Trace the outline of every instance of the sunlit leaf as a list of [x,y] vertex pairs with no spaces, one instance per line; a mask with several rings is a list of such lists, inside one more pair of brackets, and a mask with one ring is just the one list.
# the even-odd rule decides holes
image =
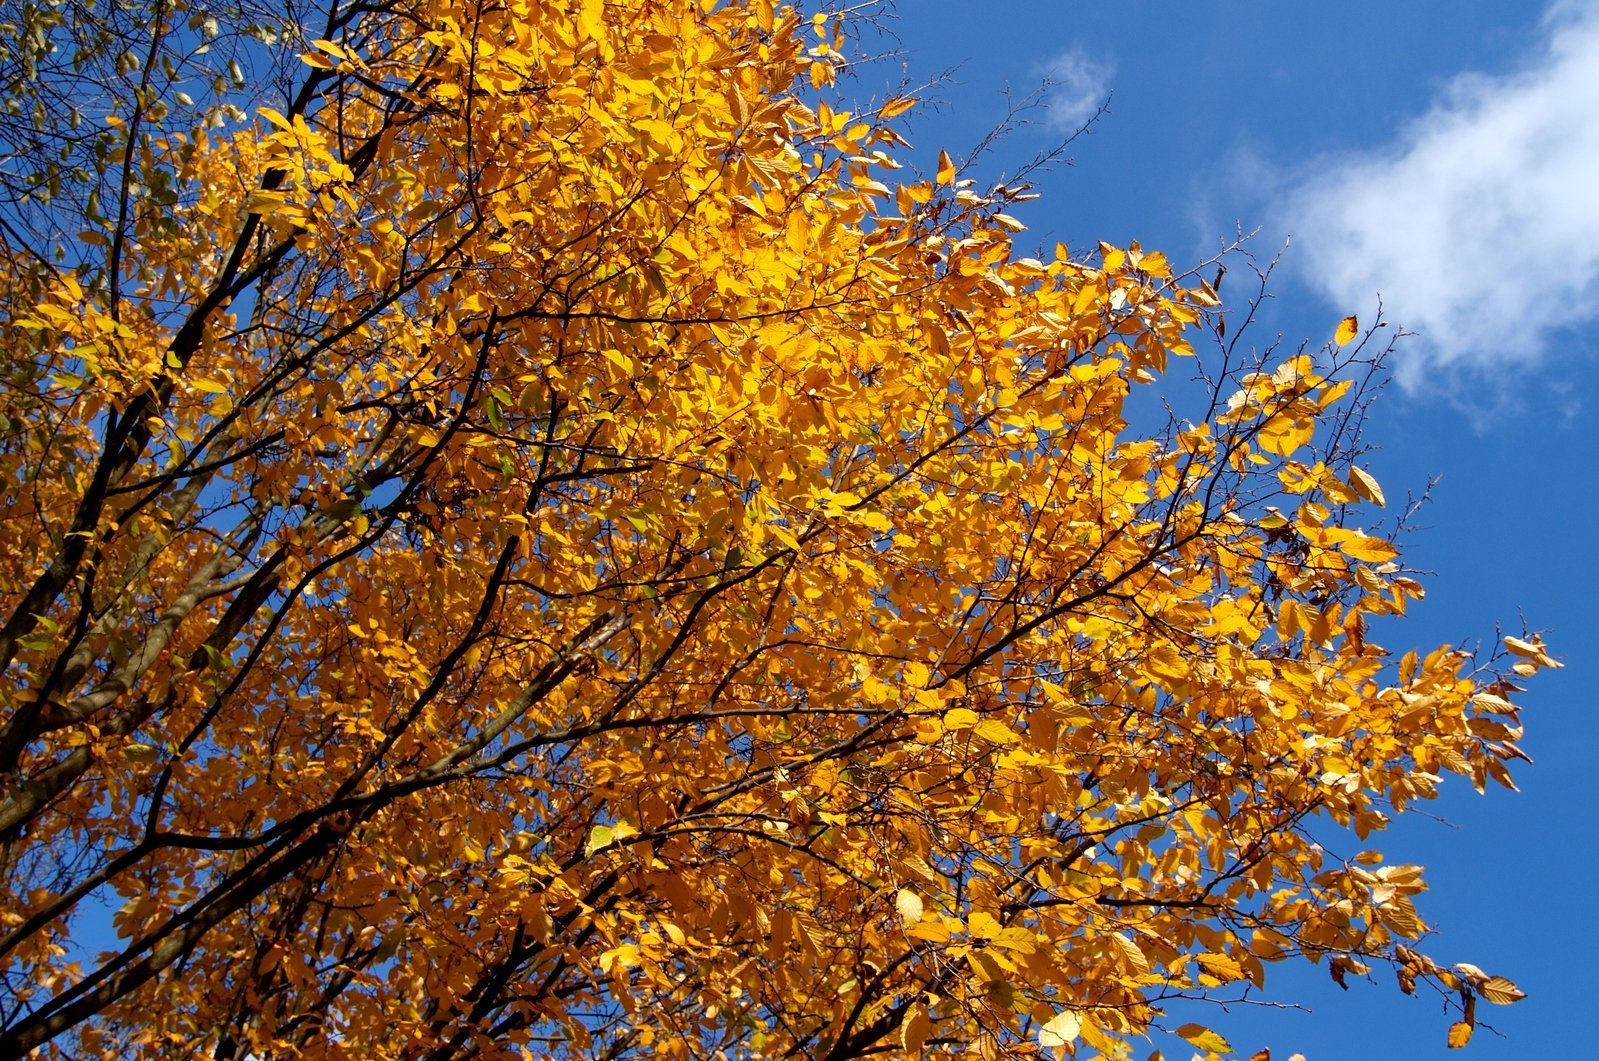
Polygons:
[[1513,1003],[1523,999],[1527,996],[1509,980],[1503,977],[1489,977],[1477,986],[1477,991],[1481,997],[1492,1003],[1504,1005]]
[[883,120],[888,120],[898,116],[913,108],[919,101],[913,97],[901,97],[890,101],[878,110],[878,117]]
[[1038,1032],[1038,1039],[1041,1046],[1047,1049],[1068,1046],[1078,1038],[1081,1028],[1081,1023],[1076,1013],[1069,1010],[1062,1010],[1041,1027]]
[[1342,346],[1353,340],[1359,334],[1359,324],[1356,315],[1350,315],[1341,320],[1335,332],[1334,340],[1337,345]]
[[920,923],[923,912],[923,903],[921,898],[913,892],[906,889],[900,889],[896,895],[896,907],[903,922],[908,925],[914,925]]
[[1350,466],[1350,484],[1360,496],[1382,507],[1386,504],[1385,498],[1380,486],[1376,479],[1364,470],[1356,466]]
[[1178,1027],[1174,1033],[1186,1040],[1198,1049],[1220,1053],[1230,1053],[1232,1048],[1229,1042],[1219,1034],[1199,1024],[1189,1023]]
[[[21,4],[0,30],[19,73],[6,81],[0,376],[0,723],[0,859],[7,987],[0,1037],[16,1055],[358,1057],[723,1055],[757,1061],[829,1054],[1124,1056],[1178,1006],[1252,998],[1279,962],[1317,961],[1341,984],[1386,961],[1405,991],[1443,991],[1472,1025],[1475,1003],[1519,1000],[1511,981],[1422,955],[1424,875],[1364,841],[1460,776],[1476,788],[1513,787],[1523,738],[1517,675],[1559,665],[1532,633],[1491,654],[1428,645],[1399,657],[1404,609],[1424,592],[1369,517],[1383,490],[1349,459],[1376,442],[1358,321],[1346,319],[1325,351],[1255,333],[1247,299],[1220,318],[1224,262],[1180,263],[1140,243],[1021,241],[1024,183],[981,185],[944,150],[920,157],[893,127],[915,102],[835,83],[870,66],[872,5],[445,1],[358,5],[300,27],[236,5]],[[1195,1054],[1228,1053],[1221,1031],[1186,1024]]]

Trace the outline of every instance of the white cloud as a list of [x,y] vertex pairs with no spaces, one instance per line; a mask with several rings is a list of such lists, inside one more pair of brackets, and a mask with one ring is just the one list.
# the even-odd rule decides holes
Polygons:
[[1297,258],[1312,284],[1338,308],[1351,313],[1369,307],[1380,292],[1387,317],[1419,336],[1401,349],[1398,376],[1407,387],[1419,386],[1432,368],[1463,367],[1494,373],[1498,368],[1534,362],[1551,353],[1563,330],[1599,320],[1599,0],[1559,3],[1545,16],[1546,49],[1516,72],[1495,77],[1464,73],[1453,81],[1428,113],[1381,150],[1335,161],[1287,195],[1283,221],[1294,237]]
[[1079,48],[1072,47],[1045,65],[1043,72],[1045,79],[1043,99],[1049,127],[1063,131],[1075,131],[1094,115],[1109,93],[1109,79],[1114,70],[1111,63],[1094,58]]

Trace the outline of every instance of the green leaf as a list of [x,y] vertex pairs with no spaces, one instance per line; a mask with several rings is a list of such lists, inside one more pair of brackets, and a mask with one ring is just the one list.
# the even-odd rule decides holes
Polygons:
[[615,840],[614,830],[609,826],[601,825],[594,827],[591,831],[585,847],[585,857],[591,857],[597,852],[611,845]]

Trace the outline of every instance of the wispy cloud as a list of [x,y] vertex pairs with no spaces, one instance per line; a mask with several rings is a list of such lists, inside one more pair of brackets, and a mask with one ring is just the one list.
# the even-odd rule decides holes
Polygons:
[[1109,81],[1114,69],[1112,63],[1091,56],[1078,47],[1061,53],[1042,68],[1045,79],[1043,101],[1047,114],[1047,121],[1052,129],[1069,131],[1080,128],[1098,109],[1109,93]]
[[1427,112],[1382,149],[1334,161],[1284,195],[1283,224],[1294,236],[1296,255],[1311,284],[1342,310],[1356,311],[1382,295],[1388,317],[1419,336],[1401,351],[1399,379],[1414,388],[1440,367],[1469,368],[1493,374],[1503,367],[1527,364],[1550,356],[1564,330],[1599,320],[1599,0],[1557,3],[1544,18],[1545,48],[1514,73],[1496,76],[1460,74]]

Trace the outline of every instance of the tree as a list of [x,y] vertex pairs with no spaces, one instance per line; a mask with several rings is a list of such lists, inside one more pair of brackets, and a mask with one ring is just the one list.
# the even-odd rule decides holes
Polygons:
[[[1396,658],[1365,635],[1422,593],[1383,535],[1356,529],[1385,499],[1355,458],[1381,351],[1348,319],[1328,349],[1267,362],[1222,336],[1216,288],[1136,246],[1039,261],[1013,248],[1019,185],[978,193],[942,153],[932,179],[898,179],[902,97],[864,115],[835,108],[842,24],[764,3],[412,0],[263,11],[158,2],[143,8],[15,5],[4,179],[3,340],[0,805],[0,1056],[420,1057],[846,1057],[964,1051],[1128,1055],[1130,1038],[1171,1025],[1203,1050],[1225,1048],[1187,1000],[1238,997],[1283,958],[1324,962],[1338,979],[1380,962],[1455,999],[1467,1038],[1477,1000],[1514,1001],[1510,982],[1419,954],[1421,870],[1352,847],[1451,773],[1507,784],[1519,734],[1509,674],[1555,664],[1533,638],[1482,664],[1451,648]],[[1129,411],[1209,327],[1218,345],[1181,419]],[[99,98],[68,80],[113,70],[129,87]],[[274,95],[240,109],[244,63]]]

